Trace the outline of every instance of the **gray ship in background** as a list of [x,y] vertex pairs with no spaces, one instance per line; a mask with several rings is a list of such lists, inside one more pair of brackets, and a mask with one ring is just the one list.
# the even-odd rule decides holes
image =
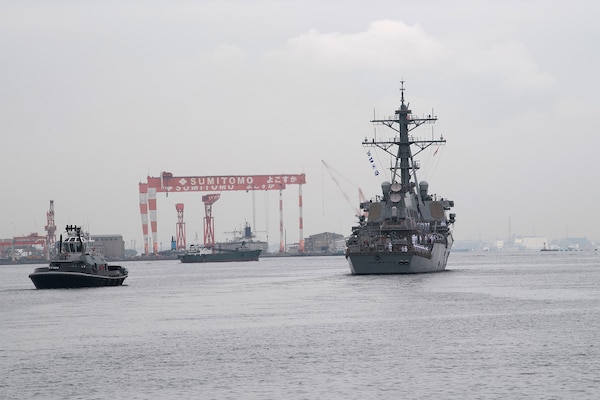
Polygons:
[[395,132],[392,138],[385,140],[365,139],[363,147],[376,147],[392,156],[391,181],[382,182],[382,194],[371,200],[360,204],[363,214],[359,218],[359,225],[352,227],[352,232],[347,241],[346,255],[352,274],[407,274],[437,272],[445,269],[453,242],[451,229],[455,221],[455,214],[446,214],[454,205],[453,201],[429,193],[428,183],[417,179],[418,162],[414,157],[433,145],[443,145],[446,141],[441,137],[437,140],[423,140],[413,137],[411,131],[424,124],[436,122],[437,118],[430,115],[423,118],[414,117],[404,99],[404,87],[402,82],[400,107],[390,119],[376,120],[370,121],[376,125],[384,125]]

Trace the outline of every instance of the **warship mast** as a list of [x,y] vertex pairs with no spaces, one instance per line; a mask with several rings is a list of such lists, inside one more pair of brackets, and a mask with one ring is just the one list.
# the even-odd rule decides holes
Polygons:
[[[395,160],[394,166],[390,168],[391,172],[391,183],[401,183],[400,193],[404,194],[411,191],[416,184],[416,171],[420,167],[412,158],[433,144],[445,144],[446,140],[442,137],[437,140],[419,140],[409,135],[410,132],[424,123],[435,123],[437,117],[430,115],[422,118],[414,117],[409,107],[409,103],[405,103],[404,92],[404,81],[401,81],[401,105],[395,112],[395,117],[386,119],[377,119],[370,121],[374,124],[384,125],[398,133],[394,138],[386,141],[364,141],[363,146],[371,147],[376,146],[392,156]],[[411,153],[411,145],[416,145],[419,150],[414,154]],[[411,185],[411,175],[414,175],[415,181]],[[398,146],[397,151],[394,152],[393,146]]]

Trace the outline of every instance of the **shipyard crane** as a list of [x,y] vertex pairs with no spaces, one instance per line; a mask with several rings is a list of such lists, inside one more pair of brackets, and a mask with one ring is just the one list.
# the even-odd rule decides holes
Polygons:
[[56,233],[56,227],[54,217],[54,204],[53,200],[50,200],[49,210],[47,213],[47,224],[45,227],[47,234],[46,256],[49,260],[55,250],[56,236],[55,231]]
[[[266,191],[280,191],[280,242],[283,243],[282,200],[281,202],[282,191],[291,185],[298,185],[298,223],[299,251],[304,252],[302,205],[302,187],[306,182],[305,174],[240,175],[196,176],[174,176],[171,172],[162,171],[159,177],[148,176],[146,181],[138,183],[139,195],[139,205],[144,243],[144,254],[158,253],[157,193],[194,193],[220,191],[243,191],[247,192]],[[214,229],[210,233],[214,236]]]
[[176,250],[186,250],[186,232],[184,218],[184,203],[176,203],[175,206],[177,214],[178,221],[176,225]]
[[[351,201],[349,196],[344,190],[335,176],[332,171],[333,171],[340,176],[343,177],[340,173],[331,167],[323,160],[321,160],[323,164],[327,170],[330,176],[342,194],[348,202],[355,212],[355,214],[358,218],[362,213],[359,207],[356,207],[356,204]],[[365,197],[360,187],[357,187],[358,190],[359,204],[363,203],[365,201]],[[357,186],[351,183],[347,178],[343,178],[347,181],[356,187]]]
[[202,196],[202,200],[204,204],[205,208],[204,227],[204,247],[209,248],[214,248],[215,243],[214,228],[214,219],[212,215],[212,206],[220,197],[220,193],[218,194],[210,194]]

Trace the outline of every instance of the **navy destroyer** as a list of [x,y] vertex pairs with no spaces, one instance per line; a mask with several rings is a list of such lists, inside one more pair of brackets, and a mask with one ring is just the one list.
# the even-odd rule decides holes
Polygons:
[[429,193],[428,183],[417,179],[418,162],[414,157],[433,145],[437,146],[445,144],[445,138],[423,140],[412,136],[411,132],[425,123],[433,123],[438,119],[431,115],[421,118],[413,115],[404,98],[404,86],[402,81],[400,108],[395,111],[395,116],[384,119],[377,119],[370,121],[376,125],[383,125],[395,132],[393,137],[385,140],[367,139],[362,143],[364,147],[376,147],[392,156],[391,180],[381,183],[382,193],[374,199],[360,204],[363,214],[359,216],[358,226],[352,227],[352,232],[347,241],[346,257],[352,274],[407,274],[437,272],[445,269],[453,241],[451,230],[455,221],[455,214],[447,213],[454,205],[453,201]]

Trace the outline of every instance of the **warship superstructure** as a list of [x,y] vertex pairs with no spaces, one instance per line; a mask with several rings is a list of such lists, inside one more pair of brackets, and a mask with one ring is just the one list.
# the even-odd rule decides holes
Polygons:
[[352,227],[352,232],[347,241],[346,255],[352,274],[404,274],[436,272],[445,270],[453,241],[451,230],[455,221],[455,214],[447,212],[454,206],[454,202],[440,196],[430,194],[428,182],[417,180],[418,161],[413,158],[431,146],[445,145],[445,138],[423,140],[412,136],[411,131],[426,123],[433,123],[438,119],[434,116],[418,117],[412,114],[404,98],[404,87],[402,82],[400,108],[395,111],[395,116],[371,121],[374,125],[383,125],[395,132],[392,138],[381,140],[375,138],[363,141],[363,147],[375,147],[391,155],[393,161],[390,168],[391,180],[381,183],[382,193],[373,199],[360,204],[363,214],[359,216],[359,222],[357,226]]

